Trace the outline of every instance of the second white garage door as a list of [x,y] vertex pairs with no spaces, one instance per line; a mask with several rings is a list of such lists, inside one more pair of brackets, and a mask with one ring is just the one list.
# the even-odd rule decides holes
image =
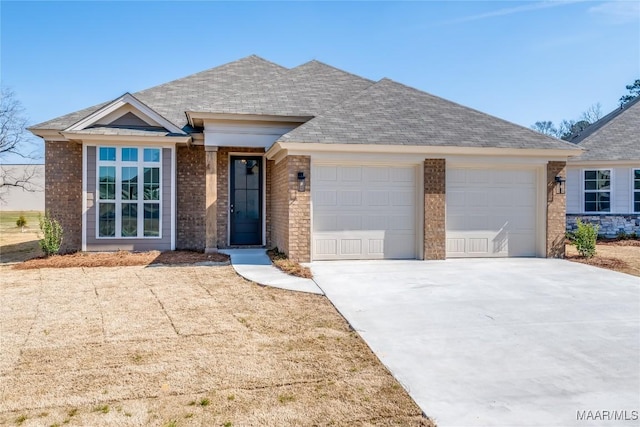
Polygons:
[[360,259],[389,259],[416,258],[416,171],[415,167],[316,165],[312,171],[312,202],[313,216],[312,239],[312,255],[314,260]]
[[494,169],[452,168],[447,170],[446,204],[447,208],[446,222],[447,234],[446,242],[447,257],[512,257],[536,255],[536,224],[537,174],[535,169],[512,170]]

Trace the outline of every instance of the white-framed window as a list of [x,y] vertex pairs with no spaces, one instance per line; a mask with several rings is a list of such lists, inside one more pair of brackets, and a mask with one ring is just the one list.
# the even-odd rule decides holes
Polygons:
[[632,197],[633,205],[633,213],[640,213],[640,169],[632,169],[632,183],[633,199]]
[[584,184],[584,212],[610,212],[611,206],[611,170],[607,169],[598,169],[594,170],[584,170],[583,176]]
[[116,147],[100,146],[97,150],[97,234],[97,238],[161,238],[162,172],[162,149],[154,147]]

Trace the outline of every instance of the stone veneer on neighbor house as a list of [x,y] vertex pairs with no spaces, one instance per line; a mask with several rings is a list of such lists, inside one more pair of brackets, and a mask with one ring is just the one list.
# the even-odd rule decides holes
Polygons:
[[71,142],[57,142],[45,141],[45,209],[51,217],[58,220],[63,229],[63,239],[61,247],[61,253],[81,251],[82,240],[82,145]]
[[566,162],[552,161],[547,163],[547,210],[546,245],[546,256],[553,258],[563,258],[565,254],[565,239],[566,231],[565,226],[566,204],[566,194],[558,194],[557,190],[556,175],[566,179]]
[[598,235],[610,238],[617,237],[623,235],[631,235],[640,236],[640,214],[631,214],[627,215],[615,214],[583,215],[569,214],[566,218],[566,223],[567,231],[571,232],[577,229],[576,223],[578,218],[585,222],[597,225],[599,226]]

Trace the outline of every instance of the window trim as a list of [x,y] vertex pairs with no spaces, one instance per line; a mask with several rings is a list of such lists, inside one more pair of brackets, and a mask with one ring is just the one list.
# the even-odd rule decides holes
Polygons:
[[636,167],[632,167],[631,169],[630,167],[631,173],[630,188],[631,192],[630,205],[630,212],[634,214],[640,214],[640,210],[635,211],[635,195],[638,194],[640,198],[640,189],[635,189],[635,176],[636,172],[640,172],[640,168]]
[[[96,145],[95,156],[95,169],[96,173],[95,182],[95,238],[99,240],[157,240],[163,238],[163,204],[164,200],[163,169],[164,155],[162,146],[144,146],[106,144]],[[122,200],[122,167],[136,167],[138,171],[138,199],[134,201],[128,200]],[[115,200],[100,200],[100,166],[112,166],[116,168],[115,182],[116,188]],[[115,236],[100,236],[100,203],[115,203],[115,225],[116,231]],[[122,236],[122,205],[134,202],[137,206],[137,236]],[[159,171],[159,200],[144,200],[144,168],[157,167]],[[144,208],[145,204],[158,204],[159,214],[159,224],[158,236],[144,236]],[[115,161],[100,160],[100,148],[116,148],[116,157]],[[138,161],[122,161],[122,149],[134,148],[138,150]],[[159,162],[145,162],[143,149],[159,149]]]
[[[581,170],[581,204],[582,212],[586,214],[599,215],[611,214],[613,211],[613,201],[612,196],[614,193],[614,179],[613,168],[585,168]],[[596,171],[594,172],[603,171],[608,171],[609,173],[610,188],[607,190],[587,190],[585,184],[585,173],[589,171]],[[590,193],[609,193],[609,202],[610,206],[608,211],[590,211],[586,210],[586,200],[585,196],[587,192]]]

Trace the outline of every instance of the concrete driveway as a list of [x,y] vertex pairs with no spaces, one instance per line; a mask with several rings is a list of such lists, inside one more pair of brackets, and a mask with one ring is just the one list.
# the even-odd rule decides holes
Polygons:
[[437,261],[365,261],[315,262],[311,264],[315,280],[334,304],[409,392],[426,414],[436,420],[440,426],[546,426],[639,425],[640,410],[640,278],[562,260],[546,259],[476,259]]

